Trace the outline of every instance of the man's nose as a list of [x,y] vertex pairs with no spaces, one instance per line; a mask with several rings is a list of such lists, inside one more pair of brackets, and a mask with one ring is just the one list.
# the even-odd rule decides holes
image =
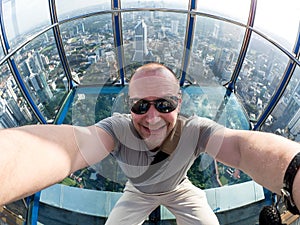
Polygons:
[[146,114],[146,119],[148,123],[154,123],[159,121],[160,120],[159,116],[159,112],[156,110],[154,105],[152,103],[149,109]]

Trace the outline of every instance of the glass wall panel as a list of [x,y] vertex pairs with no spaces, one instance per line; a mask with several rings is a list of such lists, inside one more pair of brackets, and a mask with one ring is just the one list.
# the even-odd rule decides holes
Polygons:
[[222,21],[201,16],[197,16],[196,24],[191,57],[187,73],[187,78],[190,82],[199,84],[202,86],[211,86],[214,84],[223,84],[230,80],[237,61],[241,47],[245,30],[245,28]]
[[110,10],[111,8],[111,1],[103,0],[91,0],[87,1],[83,0],[66,0],[62,1],[54,1],[56,2],[57,14],[59,21],[82,15],[86,15],[87,14],[105,10]]
[[21,76],[27,88],[31,95],[31,97],[49,123],[53,121],[60,106],[61,101],[68,90],[68,83],[63,71],[52,31],[52,29],[33,40],[17,52],[13,57],[18,67]]
[[5,29],[9,43],[11,49],[15,48],[15,46],[25,41],[30,36],[40,31],[47,26],[51,24],[50,20],[50,16],[48,2],[47,0],[9,0],[5,1],[2,1],[3,7],[2,11],[3,15]]
[[289,83],[283,95],[271,114],[262,128],[262,130],[282,135],[289,138],[297,141],[298,143],[300,140],[300,67],[297,66]]
[[[224,97],[226,93],[225,87],[212,84],[212,85],[199,86],[193,85],[188,86],[182,89],[183,93],[183,99],[181,107],[181,113],[188,116],[197,115],[197,116],[209,118],[229,128],[233,129],[248,130],[250,129],[248,120],[244,110],[240,103],[233,94],[225,100]],[[250,180],[251,178],[241,171],[237,169],[229,167],[223,164],[218,162],[208,155],[204,154],[201,154],[194,163],[190,170],[188,172],[188,176],[194,185],[203,189],[206,189],[246,182]]]
[[20,89],[18,87],[16,82],[13,77],[7,64],[8,63],[4,63],[0,68],[0,124],[0,128],[4,128],[15,127],[24,125],[29,124],[36,124],[38,121],[32,111],[30,107],[25,100]]
[[4,56],[3,48],[1,47],[0,47],[0,61]]
[[[78,87],[74,95],[74,99],[63,122],[65,124],[71,124],[79,126],[87,126],[92,125],[105,118],[111,116],[114,112],[125,113],[129,113],[129,109],[125,103],[127,98],[127,87],[105,86],[97,85],[99,86]],[[115,158],[109,155],[102,161],[92,166],[75,172],[61,182],[64,185],[87,189],[91,189],[105,191],[122,192],[125,183],[127,179],[119,167]]]
[[137,0],[122,0],[121,3],[121,7],[124,8],[163,8],[178,9],[182,9],[187,10],[188,8],[189,0],[178,1],[170,0],[145,0],[141,1]]
[[254,121],[259,117],[267,105],[279,84],[284,73],[289,59],[286,55],[269,42],[254,33],[253,33],[243,66],[239,75],[236,87],[237,93],[241,98],[246,110],[249,114],[250,119]]
[[126,74],[127,78],[129,78],[132,72],[136,67],[147,62],[154,61],[163,63],[173,69],[175,73],[178,73],[181,66],[184,49],[184,42],[186,26],[186,20],[187,16],[185,14],[153,12],[145,11],[147,12],[136,12],[122,13],[123,29],[124,55],[125,60]]
[[116,52],[114,46],[114,40],[112,26],[112,14],[102,14],[104,15],[99,15],[62,24],[60,28],[67,57],[73,77],[79,84],[102,84],[115,82],[118,78],[118,68],[116,60],[117,60]]
[[251,1],[249,0],[242,0],[244,1],[236,0],[198,0],[197,2],[198,6],[197,7],[197,11],[207,13],[232,19],[242,23],[247,23],[249,11],[250,11],[250,5]]
[[299,17],[300,7],[300,1],[298,0],[275,1],[269,0],[265,0],[263,1],[258,1],[257,6],[257,12],[255,18],[254,28],[259,30],[265,34],[269,36],[274,40],[279,43],[290,51],[292,50],[296,39],[300,21]]

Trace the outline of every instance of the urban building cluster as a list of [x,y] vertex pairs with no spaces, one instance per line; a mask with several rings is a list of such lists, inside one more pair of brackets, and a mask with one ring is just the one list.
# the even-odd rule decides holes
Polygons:
[[[95,85],[118,84],[120,69],[124,69],[127,82],[136,67],[146,62],[155,61],[163,63],[174,70],[177,75],[181,74],[181,66],[184,54],[190,53],[189,65],[186,72],[186,80],[193,84],[202,87],[220,87],[228,82],[234,70],[245,30],[238,26],[209,18],[198,16],[196,22],[192,45],[191,49],[185,49],[186,15],[173,12],[165,13],[157,11],[139,11],[122,14],[123,21],[122,32],[123,45],[119,47],[124,55],[120,56],[119,51],[115,48],[111,14],[104,14],[73,21],[60,25],[60,32],[70,69],[74,82],[82,85],[89,84]],[[33,123],[35,119],[20,90],[17,85],[18,82],[25,86],[35,104],[45,115],[49,122],[53,121],[63,98],[68,90],[68,84],[55,43],[55,38],[51,30],[33,40],[14,55],[14,59],[17,66],[16,71],[22,78],[22,82],[13,79],[7,64],[2,65],[0,113],[0,126],[4,128]],[[236,85],[236,93],[246,110],[251,121],[255,122],[266,107],[276,89],[283,74],[288,61],[287,57],[267,44],[257,35],[253,34],[253,39],[248,51]],[[265,130],[273,132],[298,140],[298,133],[300,129],[300,118],[299,79],[299,70],[278,105],[264,126]],[[209,117],[214,118],[211,114],[211,108],[218,109],[217,103],[201,97],[195,97],[193,101],[199,101],[198,107]],[[118,64],[118,57],[123,57],[125,68],[120,68]],[[234,175],[233,170],[224,167],[222,170]]]

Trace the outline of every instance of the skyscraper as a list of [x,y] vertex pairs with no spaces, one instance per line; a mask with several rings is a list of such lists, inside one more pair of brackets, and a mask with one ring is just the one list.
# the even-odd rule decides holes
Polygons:
[[2,99],[0,99],[0,127],[3,128],[15,127],[18,126],[17,122],[13,117],[11,113],[8,109],[6,100]]
[[288,128],[290,129],[290,133],[295,136],[297,136],[300,131],[300,108],[299,108],[288,124]]
[[134,42],[135,50],[132,61],[143,62],[144,60],[144,58],[147,54],[148,56],[147,39],[147,26],[144,21],[145,20],[142,20],[138,22],[134,29],[135,31]]
[[172,20],[171,23],[171,30],[173,34],[177,35],[178,34],[178,30],[179,22],[178,20]]

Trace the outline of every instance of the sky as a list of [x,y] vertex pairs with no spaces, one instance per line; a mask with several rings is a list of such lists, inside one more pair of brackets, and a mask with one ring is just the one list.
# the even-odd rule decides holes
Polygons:
[[[286,0],[282,1],[266,0],[257,0],[257,7],[254,28],[264,32],[265,31],[275,34],[282,37],[294,44],[300,21],[300,0]],[[14,0],[17,17],[17,25],[18,23],[20,33],[32,28],[32,26],[36,26],[42,20],[50,24],[50,19],[48,9],[48,0]],[[239,21],[239,22],[246,23],[250,6],[250,0],[198,0],[198,11],[205,12],[219,12]],[[56,2],[56,6],[61,8],[57,11],[58,13],[65,12],[69,9],[77,9],[85,7],[94,6],[104,3],[109,10],[110,4],[109,0],[61,0]],[[3,12],[4,22],[7,23],[7,28],[9,34],[14,32],[8,27],[11,27],[12,9],[12,0],[5,0],[2,2],[3,6]],[[175,7],[173,8],[181,9],[186,8],[188,4],[182,0],[180,2],[180,6],[176,6],[173,0],[158,0],[154,2],[163,3],[168,8]],[[125,7],[131,2],[136,3],[136,7],[143,7],[149,3],[149,0],[121,0],[121,5]]]

